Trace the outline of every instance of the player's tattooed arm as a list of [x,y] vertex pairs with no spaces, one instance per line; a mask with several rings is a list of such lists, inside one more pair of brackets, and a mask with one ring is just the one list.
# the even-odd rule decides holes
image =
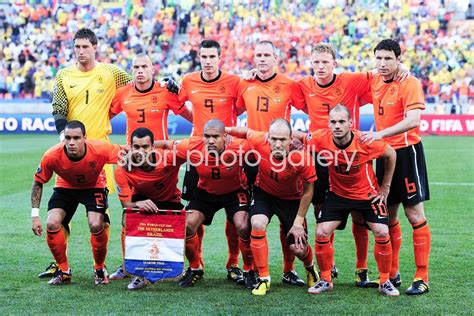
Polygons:
[[36,181],[34,181],[32,186],[31,197],[31,202],[32,208],[39,208],[42,196],[43,188],[43,184]]
[[31,199],[32,209],[32,229],[33,233],[37,236],[41,236],[43,231],[41,222],[39,216],[33,216],[33,209],[36,209],[36,210],[36,213],[40,212],[37,210],[38,208],[39,210],[42,194],[43,188],[43,184],[36,181],[34,181],[32,187]]

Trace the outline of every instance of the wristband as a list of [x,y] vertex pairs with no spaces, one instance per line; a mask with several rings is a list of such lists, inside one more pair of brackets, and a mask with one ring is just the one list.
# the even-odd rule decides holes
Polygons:
[[37,208],[32,208],[31,211],[31,217],[39,217],[39,210],[41,209]]

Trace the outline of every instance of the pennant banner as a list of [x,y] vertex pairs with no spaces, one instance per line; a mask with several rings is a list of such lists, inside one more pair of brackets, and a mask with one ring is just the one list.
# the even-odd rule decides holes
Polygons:
[[165,211],[158,214],[151,214],[139,212],[126,212],[125,258],[124,259],[125,270],[132,275],[143,277],[152,283],[160,280],[176,278],[182,274],[184,266],[185,227],[186,219],[186,211]]

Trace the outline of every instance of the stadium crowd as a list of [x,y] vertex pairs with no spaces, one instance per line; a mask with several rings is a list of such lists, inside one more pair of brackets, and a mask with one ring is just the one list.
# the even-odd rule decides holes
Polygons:
[[[363,1],[354,1],[357,5],[325,6],[323,0],[319,3],[304,1],[266,1],[264,6],[253,2],[237,1],[239,5],[218,6],[205,3],[192,6],[190,10],[182,10],[178,7],[161,7],[152,1],[138,1],[120,13],[111,13],[100,7],[88,6],[66,5],[56,8],[43,6],[13,5],[0,9],[0,98],[48,98],[53,88],[55,75],[60,67],[73,59],[71,40],[73,33],[80,27],[88,27],[96,30],[99,37],[99,60],[113,63],[125,69],[130,69],[131,60],[136,53],[146,49],[161,74],[178,76],[198,68],[197,47],[203,38],[211,38],[219,41],[223,47],[223,70],[235,73],[252,68],[252,54],[256,41],[270,37],[280,50],[280,70],[295,78],[299,78],[311,72],[310,57],[311,48],[316,42],[325,41],[331,42],[338,50],[338,71],[374,68],[371,63],[372,45],[377,39],[391,37],[400,41],[405,57],[404,64],[410,67],[411,72],[422,81],[424,91],[430,103],[465,103],[474,101],[473,56],[472,30],[468,27],[455,27],[452,20],[454,10],[449,2],[428,1],[410,5],[403,0],[391,7],[375,4],[370,5]],[[171,54],[167,54],[176,34],[187,32],[187,39],[177,44],[178,49]],[[367,10],[359,10],[360,6],[365,6]]]

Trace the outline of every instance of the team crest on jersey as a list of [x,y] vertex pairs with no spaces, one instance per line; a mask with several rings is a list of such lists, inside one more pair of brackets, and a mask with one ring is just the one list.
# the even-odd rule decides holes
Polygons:
[[278,94],[279,92],[280,94],[281,89],[279,85],[275,85],[273,88],[273,92]]
[[154,104],[158,103],[158,98],[155,96],[153,96],[151,100],[153,104],[154,102]]
[[337,87],[334,91],[337,96],[339,96],[343,93],[342,92],[341,88]]
[[102,76],[98,76],[97,80],[99,84],[102,84],[103,82],[103,77]]
[[93,161],[89,162],[89,167],[92,169],[96,168],[97,164],[97,162],[96,161]]
[[224,86],[220,86],[218,89],[218,90],[220,94],[224,94],[226,92],[226,88]]
[[391,86],[389,90],[389,94],[393,95],[397,93],[397,87],[395,86]]
[[41,165],[40,167],[39,165],[36,171],[37,174],[41,173],[42,171]]
[[310,141],[312,138],[312,134],[310,133],[308,133],[306,137],[307,141]]

